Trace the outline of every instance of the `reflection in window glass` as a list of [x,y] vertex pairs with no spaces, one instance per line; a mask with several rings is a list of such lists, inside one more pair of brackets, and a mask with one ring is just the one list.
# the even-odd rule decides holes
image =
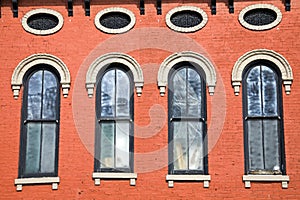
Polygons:
[[41,69],[32,72],[28,77],[24,88],[23,109],[23,119],[21,138],[21,146],[20,159],[19,176],[22,177],[53,176],[57,176],[57,150],[59,114],[59,83],[57,77],[53,72],[46,70],[41,65]]
[[124,66],[115,64],[112,64],[102,75],[99,81],[97,89],[96,105],[97,115],[96,132],[95,171],[104,171],[111,172],[115,171],[122,172],[133,172],[133,157],[132,153],[133,149],[133,121],[132,92],[133,91],[130,72],[124,70]]
[[169,133],[170,157],[171,161],[169,167],[169,173],[173,174],[180,173],[178,174],[195,173],[202,174],[206,173],[205,162],[206,162],[205,155],[205,147],[204,140],[206,132],[206,128],[205,123],[206,119],[205,108],[205,84],[204,79],[198,71],[193,66],[188,63],[180,63],[179,65],[174,67],[174,71],[170,74],[169,83],[169,118],[170,124]]
[[246,109],[244,113],[245,125],[246,148],[245,149],[247,159],[247,173],[279,174],[283,173],[283,163],[282,154],[283,154],[280,143],[281,143],[282,131],[282,119],[281,112],[279,108],[279,101],[281,101],[281,90],[277,73],[271,68],[265,65],[254,65],[245,73],[244,80],[245,85],[244,90],[245,90],[244,105]]

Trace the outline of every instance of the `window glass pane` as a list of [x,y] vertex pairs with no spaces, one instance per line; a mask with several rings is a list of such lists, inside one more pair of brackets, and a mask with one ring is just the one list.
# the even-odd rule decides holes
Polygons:
[[248,75],[246,80],[247,82],[247,93],[248,111],[248,115],[251,116],[261,116],[262,114],[262,108],[261,89],[261,83],[260,72],[260,68],[261,67],[257,66],[251,69]]
[[188,123],[189,143],[189,169],[192,170],[203,170],[203,152],[203,123],[201,122],[190,122]]
[[129,116],[130,97],[130,84],[129,79],[126,73],[120,70],[117,70],[117,73],[116,98],[117,103],[116,101],[117,106],[116,113],[118,117],[123,116]]
[[129,122],[120,122],[116,123],[116,167],[125,168],[129,168]]
[[115,70],[111,70],[107,72],[106,72],[102,79],[101,86],[101,116],[104,117],[113,117],[115,114]]
[[41,71],[38,71],[31,76],[28,83],[28,92],[27,119],[41,119],[41,103],[42,99],[41,97],[42,91],[43,71],[39,70]]
[[194,70],[189,68],[188,71],[188,80],[187,84],[188,98],[188,115],[191,116],[202,117],[201,114],[201,80],[199,74]]
[[56,78],[53,73],[52,73],[48,71],[44,71],[44,75],[43,94],[43,119],[56,119],[57,117],[56,111],[57,97],[57,82]]
[[264,169],[264,161],[263,154],[263,145],[262,126],[262,121],[260,120],[247,120],[248,134],[248,141],[249,161],[249,166],[250,170]]
[[40,156],[40,143],[41,137],[40,139],[41,133],[41,123],[35,123],[29,122],[31,123],[27,123],[26,128],[27,126],[27,136],[26,140],[27,144],[26,149],[26,158],[25,173],[37,173],[39,172]]
[[42,142],[42,150],[41,155],[42,153],[41,160],[41,172],[49,173],[55,171],[55,159],[56,139],[56,123],[43,123],[42,126],[43,135]]
[[269,170],[279,170],[280,168],[280,156],[279,149],[280,149],[278,133],[278,127],[279,121],[276,119],[270,119],[268,120],[263,120],[263,124],[264,128],[263,127],[264,133],[264,142],[265,162],[265,168]]
[[173,94],[172,107],[173,117],[177,117],[186,116],[187,113],[186,108],[186,69],[184,68],[179,70],[175,73],[175,74],[172,81],[173,83]]
[[262,66],[262,84],[263,88],[262,92],[263,98],[263,112],[265,116],[273,116],[278,114],[277,109],[277,83],[276,74],[269,68],[265,66]]
[[173,122],[174,134],[174,147],[173,151],[174,159],[174,170],[183,170],[187,169],[187,160],[188,162],[187,155],[188,146],[187,141],[187,122]]
[[101,167],[106,168],[114,168],[114,123],[110,123],[104,122],[106,123],[101,123],[101,150],[100,154],[101,158],[100,163],[101,161]]

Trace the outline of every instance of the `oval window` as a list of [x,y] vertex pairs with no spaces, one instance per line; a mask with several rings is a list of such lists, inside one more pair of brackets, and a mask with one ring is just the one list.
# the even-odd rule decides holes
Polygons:
[[167,13],[166,18],[166,22],[167,26],[173,30],[180,32],[194,32],[198,30],[199,30],[205,26],[208,20],[207,16],[205,12],[199,8],[191,6],[182,6],[173,9]]
[[27,20],[27,23],[29,27],[37,30],[48,30],[56,27],[57,26],[59,21],[57,17],[56,16],[45,13],[41,13],[30,16]]
[[123,28],[130,24],[131,19],[130,18],[127,14],[120,12],[109,12],[111,13],[107,13],[101,16],[99,20],[100,20],[100,24],[105,27],[111,29],[118,29]]
[[249,6],[242,10],[239,16],[239,20],[242,25],[246,28],[252,30],[267,30],[272,28],[278,25],[282,19],[282,15],[279,9],[272,5],[266,4],[255,4],[257,5],[253,5]]
[[61,14],[53,10],[47,9],[37,9],[27,13],[22,19],[22,25],[25,30],[30,33],[32,33],[38,35],[47,35],[52,34],[58,31],[62,28],[63,24],[63,18]]
[[182,11],[174,13],[171,17],[171,22],[176,26],[186,28],[193,27],[199,25],[202,21],[203,19],[201,14],[197,12],[188,10],[184,10],[186,11]]
[[126,9],[122,8],[109,8],[104,10],[103,10],[98,13],[95,18],[95,24],[98,29],[106,33],[113,33],[111,34],[122,33],[126,32],[129,30],[134,26],[135,22],[135,18],[134,14],[130,11]]

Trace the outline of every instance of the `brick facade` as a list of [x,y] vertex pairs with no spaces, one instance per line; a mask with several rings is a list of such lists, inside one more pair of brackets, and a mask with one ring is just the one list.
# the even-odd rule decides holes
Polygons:
[[[91,16],[85,16],[82,1],[74,1],[74,17],[68,17],[66,1],[19,1],[19,18],[13,18],[10,1],[1,2],[0,34],[0,131],[1,135],[0,146],[0,181],[0,199],[100,199],[104,198],[117,199],[167,199],[171,198],[184,199],[300,199],[300,156],[299,152],[300,136],[298,132],[300,116],[299,112],[300,76],[299,62],[300,42],[299,38],[300,32],[300,1],[292,0],[291,11],[287,12],[281,0],[252,1],[235,1],[235,13],[229,15],[227,1],[217,1],[217,15],[211,15],[210,1],[162,1],[162,15],[156,15],[155,1],[145,1],[145,15],[140,15],[138,1],[99,1],[91,1]],[[290,96],[282,93],[283,105],[286,170],[290,180],[287,189],[282,189],[280,182],[253,182],[250,189],[246,189],[242,177],[244,173],[244,152],[242,106],[242,94],[235,96],[231,83],[231,72],[236,61],[244,54],[255,49],[269,49],[282,55],[289,63],[293,71],[293,82]],[[203,182],[174,182],[174,188],[169,188],[165,178],[168,173],[168,95],[161,96],[157,84],[157,76],[160,64],[174,52],[193,51],[205,56],[214,66],[217,73],[217,82],[214,96],[207,95],[208,135],[209,150],[208,159],[208,170],[211,177],[209,188],[203,188]],[[61,95],[59,153],[58,174],[61,179],[57,190],[52,190],[50,185],[24,185],[22,192],[17,192],[14,181],[18,176],[21,113],[23,86],[18,99],[14,99],[11,87],[11,77],[16,66],[25,58],[36,53],[45,53],[53,55],[62,60],[69,69],[71,77],[71,86],[67,99]],[[141,98],[134,94],[134,115],[135,131],[134,150],[135,154],[134,171],[138,174],[135,186],[130,186],[128,180],[101,180],[101,186],[95,186],[92,176],[94,165],[93,149],[94,141],[94,107],[95,97],[89,98],[85,88],[85,76],[89,66],[98,57],[109,52],[121,52],[129,55],[137,61],[143,70],[144,84]],[[282,21],[274,29],[263,31],[253,31],[243,28],[238,20],[240,11],[247,6],[256,3],[265,3],[275,5],[282,12]],[[193,33],[178,33],[171,30],[166,26],[165,17],[169,10],[181,5],[190,5],[198,7],[208,14],[208,22],[202,29]],[[45,36],[38,36],[28,33],[22,28],[21,19],[29,11],[38,8],[48,8],[59,12],[64,18],[63,28],[55,34]],[[115,35],[103,33],[95,27],[94,18],[99,11],[111,7],[121,7],[132,11],[137,19],[133,29],[125,33]]]

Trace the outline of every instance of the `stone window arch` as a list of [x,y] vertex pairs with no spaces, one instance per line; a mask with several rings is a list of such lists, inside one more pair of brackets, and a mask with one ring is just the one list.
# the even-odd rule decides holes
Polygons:
[[63,96],[67,98],[70,87],[71,82],[70,73],[66,65],[58,57],[48,54],[34,54],[30,56],[21,61],[15,69],[12,76],[11,83],[14,98],[17,99],[19,96],[19,92],[21,88],[23,80],[23,78],[26,72],[33,67],[40,64],[48,65],[56,69],[60,77],[60,83],[62,88]]
[[291,90],[291,85],[293,80],[293,76],[292,69],[288,62],[283,56],[276,52],[271,50],[263,49],[258,49],[246,53],[238,59],[233,68],[232,73],[232,87],[233,85],[235,95],[239,95],[240,87],[241,85],[243,72],[246,67],[251,63],[258,60],[263,60],[268,61],[274,64],[279,70],[280,71],[283,85],[284,85],[286,94],[290,94]]
[[205,77],[206,84],[210,95],[213,95],[216,84],[216,72],[214,67],[210,61],[208,59],[201,55],[197,53],[188,51],[183,51],[185,52],[174,53],[164,60],[159,69],[158,74],[158,88],[159,86],[161,96],[164,96],[167,84],[168,84],[168,76],[170,71],[175,64],[182,62],[188,62],[190,63],[196,68],[203,70]]
[[115,63],[120,63],[124,65],[129,68],[130,71],[132,72],[134,85],[136,89],[137,96],[141,96],[142,92],[142,88],[144,84],[143,72],[140,66],[135,59],[128,55],[123,53],[113,52],[115,53],[109,53],[101,56],[96,59],[90,66],[87,72],[86,77],[86,87],[88,94],[90,98],[93,96],[95,85],[97,81],[97,77],[99,72],[106,69],[110,64]]

